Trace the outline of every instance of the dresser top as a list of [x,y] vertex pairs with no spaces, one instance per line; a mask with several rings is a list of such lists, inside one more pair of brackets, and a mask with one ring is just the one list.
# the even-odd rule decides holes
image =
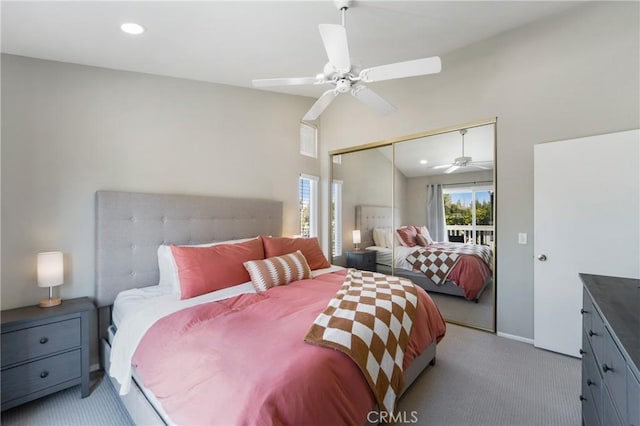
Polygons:
[[57,306],[44,308],[37,305],[5,310],[0,313],[1,321],[1,325],[22,321],[33,321],[58,316],[92,310],[96,307],[91,300],[86,297],[71,299],[63,299],[61,304]]
[[640,368],[640,280],[636,279],[584,274],[579,274],[585,287],[592,297],[596,308],[610,328],[630,360],[636,367],[637,372]]

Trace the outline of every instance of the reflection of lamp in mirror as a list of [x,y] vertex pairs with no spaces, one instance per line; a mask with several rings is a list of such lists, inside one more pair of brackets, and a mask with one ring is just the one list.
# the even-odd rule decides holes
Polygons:
[[62,285],[64,280],[63,253],[61,252],[45,252],[37,254],[37,282],[39,287],[49,287],[49,299],[41,301],[39,304],[40,307],[51,307],[61,304],[61,298],[53,298],[53,287],[56,286]]
[[353,242],[355,249],[355,250],[359,250],[359,245],[361,242],[361,235],[360,230],[353,230],[353,235],[352,233],[353,238]]

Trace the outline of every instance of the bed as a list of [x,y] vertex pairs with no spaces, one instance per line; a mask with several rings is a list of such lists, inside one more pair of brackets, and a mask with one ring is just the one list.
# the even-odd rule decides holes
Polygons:
[[[382,229],[393,235],[393,215],[390,207],[361,205],[356,207],[356,228],[361,230],[362,245],[367,249],[376,251],[377,270],[382,273],[395,275],[408,278],[429,292],[440,293],[458,296],[477,303],[484,292],[492,283],[491,260],[481,261],[477,256],[463,255],[442,283],[437,284],[422,272],[415,270],[413,265],[407,260],[419,247],[405,247],[398,243],[396,238],[392,238],[394,242],[392,247],[376,245],[373,238],[374,229]],[[426,247],[436,250],[448,251],[460,249],[464,251],[469,245],[457,243],[438,243]],[[395,217],[399,217],[397,208]],[[489,250],[485,249],[485,254]]]
[[[308,344],[298,338],[291,340],[284,338],[289,334],[296,336],[308,328],[350,274],[342,268],[331,266],[314,270],[312,278],[292,282],[287,285],[269,289],[269,293],[258,294],[249,282],[179,301],[156,286],[159,280],[157,247],[163,243],[195,244],[213,241],[235,240],[263,235],[280,236],[282,223],[282,203],[274,201],[159,194],[146,194],[100,191],[96,195],[96,298],[100,309],[99,324],[102,341],[102,364],[110,372],[113,358],[118,364],[122,346],[132,353],[135,367],[131,369],[130,390],[120,397],[136,424],[213,423],[233,419],[246,423],[291,423],[297,411],[313,412],[312,405],[323,411],[323,418],[341,419],[345,422],[365,423],[367,419],[362,417],[363,409],[372,410],[377,402],[355,364],[338,352]],[[439,311],[425,308],[423,314],[416,313],[415,329],[430,327],[430,338],[410,342],[405,354],[404,384],[400,396],[429,364],[435,363],[436,342],[445,334]],[[287,372],[268,379],[269,386],[253,381],[255,371],[269,372],[278,370],[260,365],[261,356],[249,359],[246,354],[265,353],[272,351]],[[323,395],[333,395],[331,410],[297,399],[304,391],[292,393],[296,383]],[[261,349],[252,345],[261,336],[268,336],[270,330],[280,337],[277,344],[268,344]],[[337,391],[314,384],[327,375],[342,383]],[[142,333],[139,347],[130,348],[118,343],[134,333]],[[142,332],[132,332],[139,324],[139,319],[151,313],[160,317],[150,319],[151,327]],[[207,383],[222,387],[200,387],[204,381],[199,375],[220,365],[214,379],[206,379]],[[264,394],[269,398],[242,405],[236,397],[243,394],[253,397]],[[187,341],[199,343],[184,350],[181,357],[165,356],[187,348]],[[278,318],[260,316],[265,312],[283,312]],[[182,405],[195,402],[198,409],[180,409]],[[122,390],[121,382],[111,378],[116,390]],[[341,405],[346,399],[354,401],[353,407]],[[228,366],[235,362],[241,364],[235,370]],[[282,412],[282,404],[290,410],[295,413]],[[240,324],[254,319],[251,327]],[[224,377],[226,371],[235,372],[232,377]],[[310,363],[319,353],[321,361]],[[235,417],[240,409],[245,417]],[[194,368],[183,371],[184,364]],[[278,402],[283,395],[289,399]],[[196,411],[203,412],[189,418]],[[193,326],[202,323],[207,327]]]

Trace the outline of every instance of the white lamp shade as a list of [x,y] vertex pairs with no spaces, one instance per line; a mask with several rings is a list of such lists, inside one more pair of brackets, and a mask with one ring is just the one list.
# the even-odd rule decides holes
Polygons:
[[360,230],[353,230],[353,235],[352,233],[353,239],[353,243],[356,244],[360,244],[361,242],[361,235]]
[[37,254],[37,281],[39,287],[50,287],[62,285],[64,280],[63,252],[46,252]]

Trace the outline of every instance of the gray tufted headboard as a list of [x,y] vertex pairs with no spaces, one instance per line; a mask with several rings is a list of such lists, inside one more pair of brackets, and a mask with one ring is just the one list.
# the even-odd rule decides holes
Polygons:
[[251,237],[259,235],[282,235],[283,205],[281,201],[204,196],[134,193],[106,191],[97,191],[96,196],[96,301],[99,307],[111,305],[119,291],[158,284],[159,279],[157,249],[160,244],[194,244]]
[[[361,246],[366,247],[374,245],[373,236],[373,228],[391,229],[393,226],[393,216],[391,207],[358,205],[360,206],[356,206],[356,229],[360,229],[361,233]],[[395,212],[396,220],[398,220],[398,210],[396,207]]]

